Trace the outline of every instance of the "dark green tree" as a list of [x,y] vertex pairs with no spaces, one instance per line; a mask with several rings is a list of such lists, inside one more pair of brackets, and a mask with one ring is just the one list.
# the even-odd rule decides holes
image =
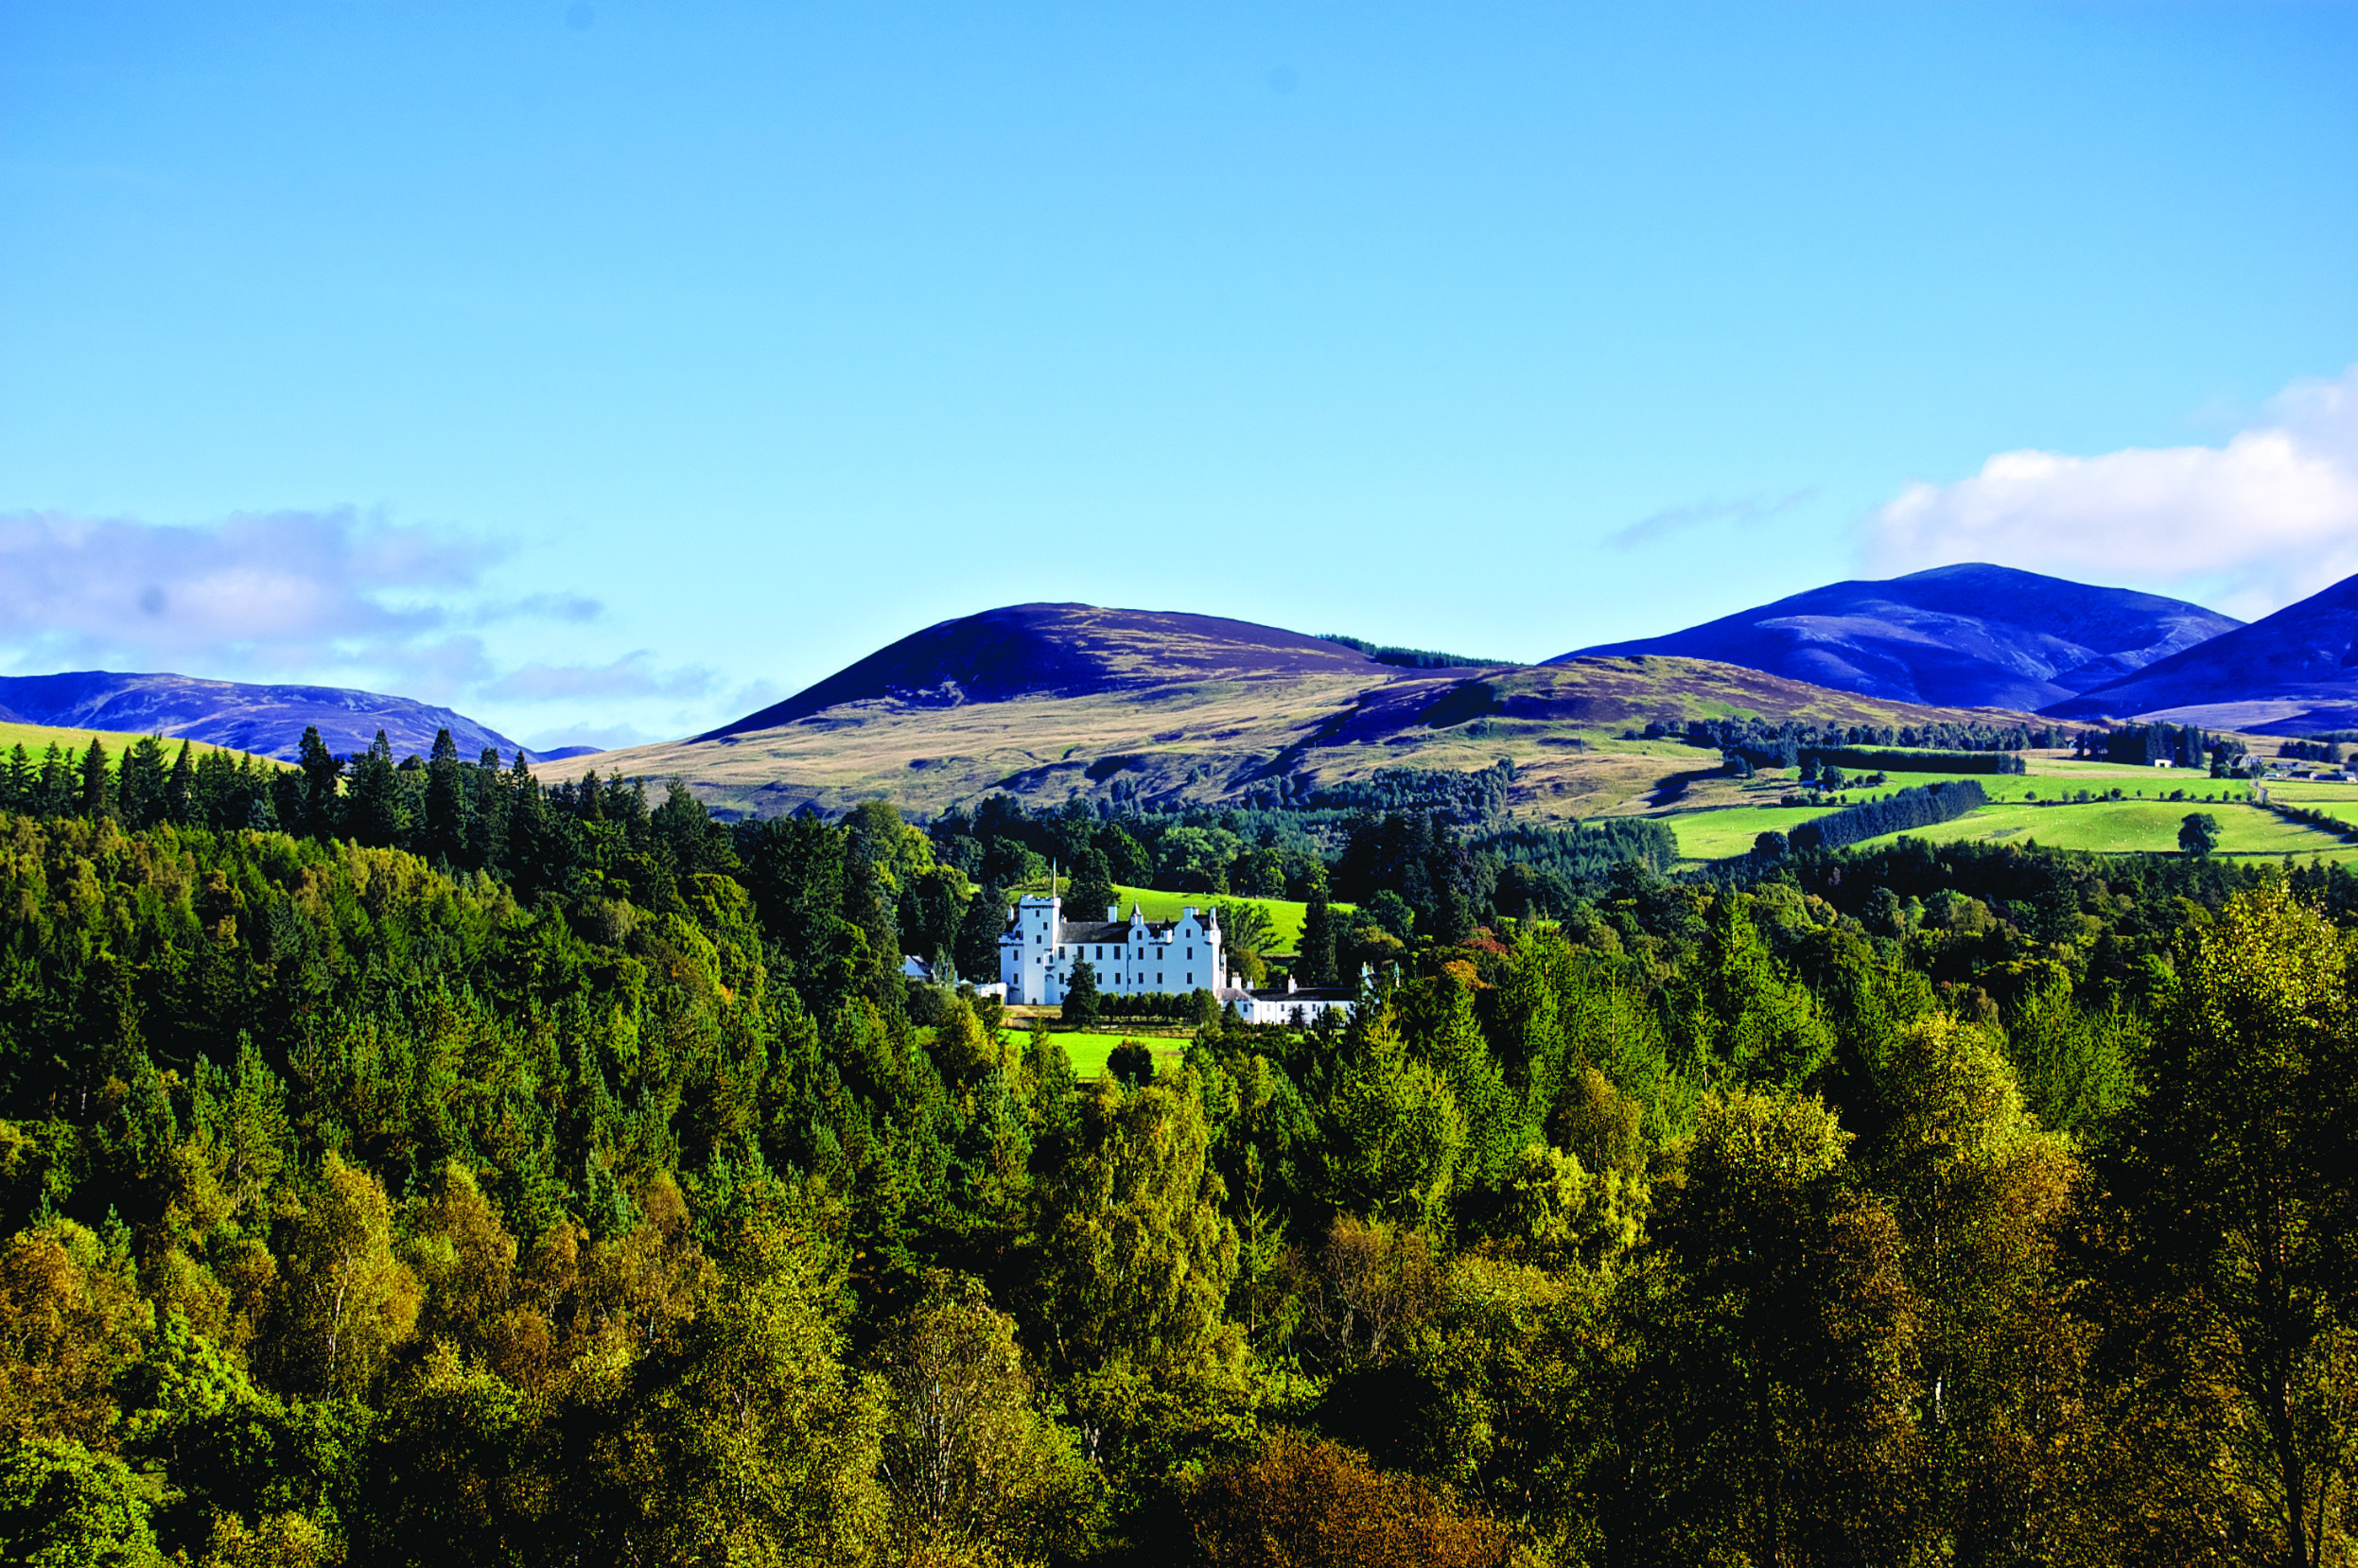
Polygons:
[[2181,851],[2191,858],[2199,859],[2207,857],[2216,849],[2221,838],[2221,828],[2215,816],[2207,812],[2188,813],[2183,819],[2177,840]]
[[166,766],[160,739],[147,735],[127,747],[121,758],[117,787],[119,811],[127,827],[137,828],[149,827],[166,818]]
[[380,728],[371,745],[354,763],[346,830],[358,843],[379,847],[391,847],[404,843],[410,826],[401,783],[387,734]]
[[460,760],[450,730],[443,728],[437,732],[428,764],[424,831],[421,852],[430,862],[452,867],[463,867],[469,860],[468,795],[464,766]]
[[1071,886],[1064,896],[1067,918],[1100,919],[1117,900],[1110,860],[1103,850],[1092,846],[1081,850],[1074,859]]
[[1311,987],[1331,987],[1337,984],[1336,926],[1327,886],[1322,877],[1312,890],[1306,905],[1295,969],[1298,984]]
[[201,821],[196,768],[193,760],[191,743],[184,739],[177,753],[164,788],[164,815],[176,825],[193,825]]
[[303,783],[300,822],[287,822],[285,809],[281,809],[282,824],[288,831],[322,838],[330,837],[341,825],[341,812],[339,791],[344,769],[343,761],[330,753],[316,726],[306,726],[300,744],[298,764]]
[[77,804],[81,814],[93,820],[113,813],[116,802],[114,779],[109,766],[109,757],[103,745],[94,737],[80,762]]
[[1086,1026],[1095,1023],[1100,1009],[1101,998],[1093,967],[1090,961],[1084,959],[1075,961],[1067,984],[1060,1015],[1065,1021]]

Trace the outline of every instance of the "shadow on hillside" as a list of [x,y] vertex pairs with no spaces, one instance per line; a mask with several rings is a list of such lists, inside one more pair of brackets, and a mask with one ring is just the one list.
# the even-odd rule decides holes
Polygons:
[[1719,769],[1700,769],[1682,772],[1666,775],[1658,781],[1649,797],[1649,805],[1658,808],[1672,805],[1682,800],[1693,783],[1720,775]]

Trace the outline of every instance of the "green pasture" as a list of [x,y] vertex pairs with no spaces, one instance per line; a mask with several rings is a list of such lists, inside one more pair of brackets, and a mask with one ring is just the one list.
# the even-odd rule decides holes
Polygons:
[[[2232,803],[2131,800],[2058,806],[2007,805],[1989,807],[1952,822],[1908,830],[1908,835],[1932,842],[2036,843],[2043,847],[2113,853],[2176,853],[2179,827],[2191,810],[2208,810],[2223,829],[2218,853],[2231,855],[2321,855],[2331,859],[2349,858],[2355,851],[2331,834],[2285,819],[2258,807]],[[1867,842],[1872,845],[1887,845],[1899,834]]]
[[1674,813],[1661,819],[1676,835],[1681,857],[1689,860],[1711,860],[1750,853],[1758,833],[1772,830],[1788,834],[1803,823],[1828,814],[1837,808],[1790,808],[1748,806]]
[[2031,776],[2055,776],[2095,779],[2152,778],[2173,776],[2207,776],[2204,770],[2159,769],[2133,764],[2032,756],[2025,758]]
[[[1749,853],[1759,831],[1790,832],[1796,826],[1839,809],[1886,798],[1903,789],[1968,780],[1981,784],[1995,809],[2010,807],[2041,811],[2043,803],[2084,789],[2093,793],[2122,788],[2125,798],[2113,806],[2153,806],[2169,812],[2169,847],[2174,847],[2177,823],[2188,810],[2247,803],[2251,798],[2249,787],[2239,781],[2212,779],[2206,775],[2082,763],[2072,773],[2022,775],[1890,774],[1888,785],[1870,790],[1847,786],[1822,807],[1745,806],[1671,812],[1661,819],[1673,829],[1684,860],[1710,860]],[[1800,789],[1793,774],[1764,771],[1749,793],[1769,798]],[[2322,797],[2349,804],[2353,820],[2358,820],[2358,786],[2349,786],[2341,796]],[[2174,792],[2183,792],[2188,798],[2175,803],[2165,798]],[[2099,802],[2053,809],[2094,810]],[[2274,799],[2290,800],[2281,789],[2271,789]]]
[[[2054,800],[2085,789],[2094,795],[2119,787],[2128,798],[2158,799],[2181,790],[2192,799],[2236,801],[2249,799],[2249,787],[2241,781],[2214,779],[2202,773],[2088,764],[2081,771],[2064,774],[1993,775],[1948,773],[1888,773],[1886,785],[1870,790],[1847,785],[1839,793],[1842,803],[1854,805],[1887,797],[1903,789],[1968,780],[1980,783],[1992,804]],[[1800,789],[1795,773],[1766,772],[1758,775],[1779,792]],[[1863,775],[1845,770],[1851,779]],[[2349,787],[2357,799],[2358,787]]]
[[2270,783],[2265,786],[2270,801],[2319,811],[2343,821],[2358,824],[2358,785],[2336,785],[2304,782]]

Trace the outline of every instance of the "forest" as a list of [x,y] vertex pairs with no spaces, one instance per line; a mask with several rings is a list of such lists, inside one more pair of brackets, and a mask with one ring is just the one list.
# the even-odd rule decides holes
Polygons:
[[[288,770],[165,750],[9,760],[0,834],[0,1561],[34,1563],[1461,1564],[2347,1564],[2358,1334],[2358,884],[2340,865],[2058,853],[1991,845],[1807,847],[1681,875],[1645,832],[1591,823],[1568,830],[1386,802],[1228,814],[1030,810],[1001,797],[917,827],[880,801],[842,818],[717,822],[683,790],[589,777],[558,788],[440,743],[428,758],[307,754]],[[1053,863],[1079,882],[1301,893],[1314,906],[1295,965],[1365,978],[1354,1015],[1304,1033],[1215,1019],[1173,1061],[1136,1052],[1082,1082],[1057,1039],[965,987],[905,981],[900,961],[994,942],[1006,894]]]

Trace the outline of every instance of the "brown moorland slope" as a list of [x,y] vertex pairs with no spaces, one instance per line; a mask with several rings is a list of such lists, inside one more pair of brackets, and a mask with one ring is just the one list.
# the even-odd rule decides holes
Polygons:
[[1399,766],[1464,771],[1514,762],[1513,807],[1545,815],[1589,815],[1711,803],[1718,754],[1631,735],[1657,720],[1736,718],[1878,725],[2033,722],[2027,714],[1893,703],[1702,659],[1598,656],[1544,665],[1410,671],[1301,635],[1214,618],[1068,605],[1014,606],[926,629],[774,707],[693,739],[540,765],[543,779],[573,778],[584,772],[683,781],[712,808],[768,816],[811,807],[829,813],[881,796],[922,816],[1001,791],[1039,807],[1078,797],[1211,803],[1243,800],[1281,785],[1292,795]]

